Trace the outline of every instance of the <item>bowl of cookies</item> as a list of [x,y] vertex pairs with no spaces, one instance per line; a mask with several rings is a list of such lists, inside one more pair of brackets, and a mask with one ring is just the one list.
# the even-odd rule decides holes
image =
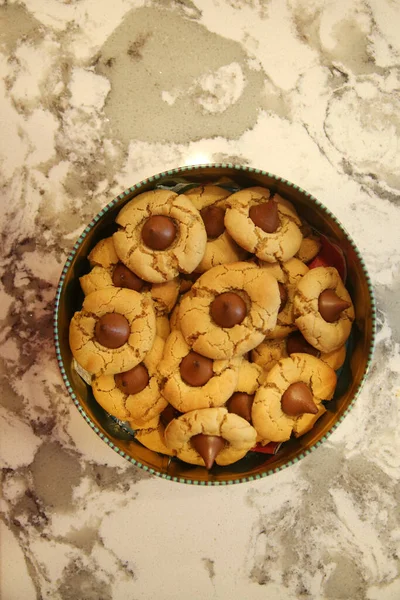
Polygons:
[[373,351],[375,330],[375,306],[371,282],[358,249],[336,217],[308,192],[266,171],[227,163],[182,167],[150,177],[125,191],[107,205],[84,230],[66,261],[57,290],[54,319],[56,355],[69,395],[88,424],[111,448],[140,468],[168,480],[199,485],[223,485],[255,480],[290,466],[319,446],[339,425],[352,406],[367,375]]

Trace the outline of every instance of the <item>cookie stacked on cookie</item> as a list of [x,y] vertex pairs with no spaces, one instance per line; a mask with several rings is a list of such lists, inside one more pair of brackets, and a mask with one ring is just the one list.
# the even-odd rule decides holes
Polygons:
[[307,264],[319,250],[318,237],[298,215],[293,205],[285,199],[261,187],[248,188],[232,194],[222,186],[209,184],[192,188],[184,195],[160,188],[143,193],[126,204],[115,219],[119,230],[93,247],[88,257],[91,270],[79,280],[85,297],[81,310],[74,315],[70,325],[70,345],[75,360],[87,373],[96,401],[110,414],[130,424],[138,441],[151,449],[209,469],[213,464],[228,465],[244,457],[257,443],[282,442],[307,432],[325,411],[324,401],[332,399],[336,384],[336,370],[344,360],[346,340],[350,333],[354,312],[350,297],[336,269],[329,267],[310,269]]

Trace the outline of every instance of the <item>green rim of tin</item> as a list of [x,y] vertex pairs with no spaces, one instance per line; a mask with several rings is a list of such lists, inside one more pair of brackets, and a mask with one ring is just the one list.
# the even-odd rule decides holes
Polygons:
[[[363,258],[352,238],[335,215],[310,193],[285,179],[264,170],[230,163],[211,163],[200,165],[189,165],[162,172],[145,179],[124,191],[115,198],[99,212],[85,228],[73,247],[64,265],[57,288],[55,301],[54,318],[54,335],[57,360],[65,386],[75,405],[84,419],[98,436],[112,449],[118,454],[136,466],[153,475],[174,482],[203,486],[223,486],[254,481],[266,477],[282,470],[294,464],[312,452],[328,439],[349,413],[358,397],[367,377],[371,364],[375,345],[376,329],[376,306],[372,283]],[[366,280],[371,304],[372,336],[366,365],[363,375],[351,401],[346,409],[325,435],[313,445],[293,459],[276,468],[270,469],[256,475],[224,481],[204,481],[172,476],[149,467],[143,464],[127,454],[106,436],[99,429],[88,416],[79,401],[69,381],[64,367],[59,343],[58,316],[61,294],[64,284],[66,274],[75,256],[87,235],[96,224],[116,203],[125,198],[145,185],[152,182],[156,184],[158,180],[165,177],[186,174],[195,169],[200,169],[227,168],[251,174],[260,174],[285,184],[305,195],[309,199],[331,219],[335,222],[346,236],[358,258]]]

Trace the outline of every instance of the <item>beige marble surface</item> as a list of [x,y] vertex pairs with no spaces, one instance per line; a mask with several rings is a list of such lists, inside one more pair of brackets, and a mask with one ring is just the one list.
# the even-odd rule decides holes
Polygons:
[[[397,600],[400,596],[400,411],[399,241],[400,189],[400,4],[392,0],[25,0],[0,2],[0,179],[1,209],[0,370],[0,444],[3,490],[0,502],[0,597],[5,600],[117,600],[250,599]],[[379,329],[373,369],[353,411],[324,445],[297,465],[261,481],[224,488],[194,488],[150,477],[115,454],[88,427],[68,397],[56,363],[52,338],[52,313],[55,290],[65,258],[87,222],[117,194],[147,176],[184,164],[224,161],[245,164],[275,172],[313,193],[340,218],[362,251],[376,289]]]

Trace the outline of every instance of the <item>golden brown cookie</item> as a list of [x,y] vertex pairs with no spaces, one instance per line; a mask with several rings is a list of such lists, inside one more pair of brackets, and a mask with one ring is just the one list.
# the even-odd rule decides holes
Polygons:
[[277,323],[274,329],[266,334],[266,339],[272,339],[286,337],[290,332],[295,330],[296,326],[294,322],[293,301],[295,291],[300,280],[308,272],[308,267],[298,259],[293,258],[284,263],[278,263],[270,264],[260,261],[260,266],[266,270],[278,280],[281,296],[281,305],[277,319]]
[[231,193],[216,185],[209,184],[193,188],[184,194],[192,201],[192,202],[203,218],[207,234],[207,243],[204,256],[197,268],[195,272],[202,273],[214,266],[222,264],[226,264],[243,260],[247,257],[248,253],[235,243],[226,230],[224,222],[225,213],[227,206],[226,200]]
[[112,277],[112,273],[115,266],[119,263],[119,259],[116,253],[112,237],[108,237],[98,242],[88,255],[89,262],[92,268],[89,273],[79,278],[82,289],[85,295],[104,288],[113,286]]
[[189,292],[181,302],[179,312],[180,327],[186,341],[193,350],[207,357],[221,359],[242,355],[261,343],[267,332],[275,328],[280,299],[277,280],[265,270],[252,263],[238,262],[214,267],[200,277]]
[[160,419],[159,415],[158,415],[147,421],[136,421],[133,419],[125,419],[125,421],[129,424],[130,428],[136,432],[136,431],[141,430],[149,430],[149,431],[153,430],[158,427],[158,426]]
[[293,425],[293,435],[297,438],[305,434],[310,431],[319,418],[326,412],[326,407],[322,404],[317,405],[318,411],[316,414],[304,414],[296,419]]
[[170,329],[171,331],[180,329],[179,320],[179,314],[180,304],[176,305],[170,316],[170,322],[169,320],[170,325]]
[[193,353],[179,330],[172,330],[165,344],[163,359],[159,366],[160,375],[163,379],[161,390],[165,399],[180,412],[187,412],[194,409],[219,406],[223,405],[234,391],[238,380],[238,374],[241,358],[226,360],[212,360]]
[[[268,373],[264,383],[256,393],[252,410],[252,422],[260,437],[282,443],[290,438],[296,422],[305,414],[318,414],[321,402],[332,398],[336,384],[336,374],[331,368],[319,359],[307,354],[294,354],[289,357],[280,360]],[[296,427],[297,431],[305,427],[304,422]]]
[[[332,267],[318,267],[309,271],[298,284],[294,297],[294,307],[295,323],[307,341],[321,352],[328,353],[338,349],[344,344],[349,336],[354,318],[354,309],[350,296],[343,283],[336,269]],[[329,322],[325,319],[333,319],[335,315],[332,311],[332,303],[328,297],[327,309],[325,306],[325,318],[321,314],[321,301],[329,289],[328,294],[334,294],[340,303],[348,304],[348,308],[346,308],[339,313],[336,320]]]
[[242,190],[231,195],[227,200],[228,208],[225,215],[225,226],[231,236],[241,247],[254,254],[261,260],[272,263],[279,261],[286,261],[293,257],[299,249],[302,241],[302,234],[300,230],[301,222],[293,206],[290,202],[276,194],[272,198],[269,189],[258,187],[253,187]]
[[180,272],[191,273],[198,265],[202,259],[205,251],[207,237],[202,218],[189,199],[182,194],[178,195],[171,191],[163,190],[153,190],[141,194],[126,204],[119,213],[116,220],[120,228],[113,236],[116,251],[121,261],[138,276],[147,281],[155,283],[161,283],[175,278]]
[[170,323],[167,315],[161,315],[156,317],[156,335],[157,335],[163,339],[166,340],[170,333]]
[[259,386],[263,383],[265,376],[263,369],[259,365],[252,363],[247,360],[243,359],[241,363],[239,368],[239,372],[238,381],[236,386],[235,391],[239,392],[243,392],[249,394],[254,394],[257,390]]
[[298,251],[295,256],[300,260],[305,263],[310,262],[319,252],[321,248],[321,244],[318,237],[313,235],[308,236],[310,237],[303,237],[300,247]]
[[178,297],[180,285],[179,279],[175,278],[165,283],[152,284],[145,281],[138,277],[119,261],[114,248],[113,237],[103,240],[96,245],[88,256],[90,262],[93,267],[89,273],[79,278],[83,292],[87,295],[95,291],[109,287],[120,287],[130,289],[149,295],[153,301],[155,310],[157,315],[161,315],[168,314],[174,307]]
[[179,278],[175,278],[167,282],[156,284],[152,284],[149,292],[150,296],[153,301],[155,310],[157,315],[165,315],[170,313],[176,304],[178,298],[180,283]]
[[327,353],[319,353],[319,358],[334,370],[336,371],[341,368],[344,363],[346,356],[346,346],[344,345],[337,349]]
[[95,375],[111,375],[129,370],[141,362],[152,347],[155,336],[155,315],[151,300],[135,291],[121,288],[106,288],[92,293],[85,297],[81,311],[75,313],[70,324],[69,341],[72,353],[77,362],[88,372]]
[[136,431],[135,438],[139,442],[146,447],[151,450],[165,455],[174,456],[176,453],[165,445],[165,428],[160,419],[156,416],[147,426]]
[[251,411],[255,393],[264,380],[265,374],[262,368],[256,364],[244,359],[240,365],[238,381],[234,392],[227,402],[226,407],[230,413],[236,414],[250,422],[251,422]]
[[214,205],[218,205],[218,203],[230,196],[231,192],[215,184],[206,184],[189,189],[185,194],[192,202],[198,211],[200,211],[205,207]]
[[188,296],[188,293],[184,293],[186,294],[182,294],[178,300],[178,302],[175,306],[169,317],[170,330],[180,330],[180,320],[179,315],[180,305],[183,299],[187,296]]
[[180,280],[180,289],[179,291],[182,295],[188,292],[191,288],[195,281],[199,278],[200,274],[201,273],[194,272],[190,274],[180,274],[179,278]]
[[113,236],[100,240],[91,251],[88,256],[89,264],[90,262],[91,267],[97,266],[101,266],[105,268],[115,265],[120,261],[116,253],[112,237]]
[[134,420],[136,424],[142,425],[160,414],[167,404],[166,400],[161,396],[158,378],[158,367],[163,354],[164,340],[157,336],[151,349],[142,362],[130,371],[114,375],[104,375],[94,378],[92,385],[93,393],[96,400],[107,412],[122,420]]
[[193,437],[201,434],[223,438],[223,446],[214,461],[219,465],[228,465],[241,459],[256,444],[256,431],[248,422],[237,415],[228,413],[227,408],[208,408],[191,411],[172,421],[165,430],[165,438],[167,446],[176,452],[177,456],[182,460],[191,464],[205,466],[205,462],[193,445],[191,441]]
[[294,353],[307,353],[315,356],[324,362],[336,371],[343,365],[346,355],[346,348],[343,346],[336,350],[329,353],[322,353],[308,344],[308,343],[298,331],[285,338],[271,339],[265,340],[252,351],[252,361],[261,367],[267,373],[280,359],[285,358]]
[[96,291],[109,287],[115,287],[112,281],[112,274],[113,266],[106,268],[99,265],[95,265],[88,274],[86,274],[79,278],[80,284],[85,296]]
[[270,371],[273,366],[278,363],[279,360],[288,356],[286,348],[286,338],[273,339],[265,340],[251,351],[251,357],[253,362],[263,368],[265,372]]

